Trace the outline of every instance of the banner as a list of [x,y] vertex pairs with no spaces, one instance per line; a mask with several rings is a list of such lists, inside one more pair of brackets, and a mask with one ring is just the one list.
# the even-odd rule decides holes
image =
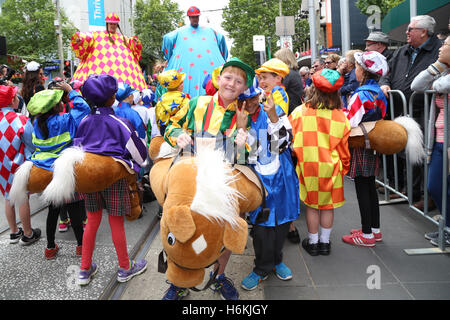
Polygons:
[[104,0],[87,0],[88,2],[89,25],[89,31],[104,30],[105,30],[105,19]]

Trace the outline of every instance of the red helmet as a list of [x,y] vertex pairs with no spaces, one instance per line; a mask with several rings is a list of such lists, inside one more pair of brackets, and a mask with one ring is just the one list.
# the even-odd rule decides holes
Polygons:
[[188,9],[187,14],[187,16],[200,16],[200,11],[197,7],[193,6],[192,6]]

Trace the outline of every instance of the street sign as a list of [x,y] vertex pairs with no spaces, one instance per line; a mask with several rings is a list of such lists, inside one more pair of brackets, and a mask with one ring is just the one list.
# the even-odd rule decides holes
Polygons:
[[292,37],[290,36],[281,36],[280,39],[281,48],[287,48],[293,51]]
[[281,36],[291,36],[295,34],[295,23],[294,16],[278,16],[280,17],[276,17],[276,35]]
[[254,35],[253,38],[253,50],[256,51],[265,51],[266,49],[265,40],[265,36],[263,35]]

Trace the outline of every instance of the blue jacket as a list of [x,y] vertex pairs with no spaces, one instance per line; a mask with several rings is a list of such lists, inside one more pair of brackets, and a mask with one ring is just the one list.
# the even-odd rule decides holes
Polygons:
[[138,135],[141,139],[145,139],[146,137],[146,130],[143,122],[138,112],[132,109],[130,104],[123,102],[121,102],[115,110],[115,114],[118,116],[129,120],[134,127],[138,134]]

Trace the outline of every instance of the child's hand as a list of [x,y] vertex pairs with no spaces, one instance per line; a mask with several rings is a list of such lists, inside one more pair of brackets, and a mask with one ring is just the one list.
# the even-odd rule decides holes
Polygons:
[[273,100],[272,96],[270,96],[264,105],[263,109],[267,114],[271,122],[274,123],[278,122],[279,118],[276,112],[275,104]]
[[177,145],[182,149],[191,144],[193,144],[193,142],[191,138],[188,134],[184,133],[183,133],[179,135],[177,139]]
[[239,131],[238,132],[235,138],[235,142],[237,146],[237,147],[241,147],[245,146],[245,145],[247,138],[248,134],[246,130],[241,128],[237,130]]
[[247,128],[248,120],[248,116],[246,112],[245,111],[246,103],[244,100],[242,107],[240,108],[236,108],[236,128],[239,129],[245,129]]
[[56,88],[59,89],[60,89],[68,93],[71,91],[72,91],[72,87],[67,83],[63,81],[56,83]]

